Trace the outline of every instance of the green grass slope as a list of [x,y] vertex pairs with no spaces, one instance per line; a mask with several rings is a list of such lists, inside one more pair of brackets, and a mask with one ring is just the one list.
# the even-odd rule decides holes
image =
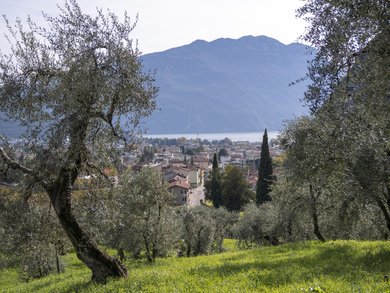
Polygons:
[[335,241],[326,243],[310,242],[283,245],[278,247],[265,247],[248,250],[231,250],[221,254],[188,258],[170,258],[157,260],[155,264],[149,264],[143,261],[137,261],[129,260],[126,264],[129,270],[129,275],[128,279],[112,280],[105,286],[88,283],[91,273],[76,258],[74,254],[67,255],[64,260],[66,264],[66,273],[55,275],[25,283],[21,281],[16,270],[0,270],[0,291],[5,292],[390,292],[390,283],[385,282],[384,277],[390,273],[390,242]]

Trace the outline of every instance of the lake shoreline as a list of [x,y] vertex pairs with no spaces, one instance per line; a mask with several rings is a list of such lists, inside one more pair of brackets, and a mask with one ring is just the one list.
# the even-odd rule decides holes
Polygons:
[[[228,138],[233,141],[238,142],[236,141],[262,142],[263,132],[227,132],[225,133],[180,133],[170,134],[172,133],[166,134],[147,134],[143,137],[150,138],[167,138],[171,139],[184,137],[188,139],[196,139],[198,138],[203,140],[207,139],[208,140],[223,140],[224,138]],[[268,131],[268,139],[278,138],[276,137],[281,133],[278,131]]]

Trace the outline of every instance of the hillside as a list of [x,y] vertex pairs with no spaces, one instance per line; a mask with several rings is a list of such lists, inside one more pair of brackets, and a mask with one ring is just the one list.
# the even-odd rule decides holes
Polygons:
[[160,88],[158,99],[158,105],[162,110],[154,113],[146,122],[151,133],[186,133],[209,132],[234,132],[257,131],[267,128],[274,130],[280,129],[283,121],[302,114],[305,110],[300,102],[306,85],[302,83],[291,87],[289,83],[305,76],[307,63],[312,50],[301,44],[294,43],[289,45],[285,45],[274,39],[263,36],[256,37],[248,36],[236,40],[230,39],[220,39],[210,42],[198,40],[188,45],[157,53],[149,54],[142,57],[146,69],[157,69],[156,83]]
[[390,261],[390,246],[389,242],[339,241],[325,243],[309,242],[290,244],[274,247],[264,247],[248,250],[233,250],[215,255],[186,258],[176,258],[158,259],[155,264],[149,264],[143,261],[128,260],[126,264],[129,270],[129,277],[126,279],[110,281],[106,286],[89,284],[90,274],[86,268],[76,259],[74,254],[65,256],[66,272],[59,275],[53,275],[26,283],[20,281],[17,270],[0,270],[0,276],[1,292],[388,292],[390,284],[384,281],[384,276],[389,274],[388,265]]

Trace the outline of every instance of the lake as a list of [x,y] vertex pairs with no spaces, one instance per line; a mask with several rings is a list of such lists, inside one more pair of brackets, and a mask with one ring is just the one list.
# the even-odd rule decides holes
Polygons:
[[[144,135],[144,137],[151,138],[177,138],[184,137],[188,139],[194,139],[199,138],[203,140],[205,139],[210,140],[221,140],[227,137],[233,141],[239,141],[258,142],[262,141],[263,132],[234,132],[230,133],[192,133],[170,134],[150,134]],[[276,138],[280,134],[279,131],[268,131],[268,139]]]

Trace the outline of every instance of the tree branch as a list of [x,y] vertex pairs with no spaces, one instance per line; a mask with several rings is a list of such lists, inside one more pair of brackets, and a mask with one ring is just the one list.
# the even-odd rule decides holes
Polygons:
[[113,188],[114,186],[114,184],[108,175],[105,174],[100,168],[89,162],[86,162],[87,167],[91,168],[91,169],[95,170],[110,183],[110,187]]
[[0,147],[0,156],[4,163],[10,168],[15,169],[13,170],[18,170],[25,174],[30,175],[46,189],[48,185],[46,181],[40,176],[37,173],[30,169],[11,159],[6,153],[2,147]]
[[106,114],[102,112],[96,112],[91,116],[93,117],[101,119],[106,123],[107,123],[111,130],[112,135],[123,142],[127,147],[128,143],[128,142],[125,136],[120,134],[115,128],[114,124],[113,126],[112,118],[113,112],[111,113]]

